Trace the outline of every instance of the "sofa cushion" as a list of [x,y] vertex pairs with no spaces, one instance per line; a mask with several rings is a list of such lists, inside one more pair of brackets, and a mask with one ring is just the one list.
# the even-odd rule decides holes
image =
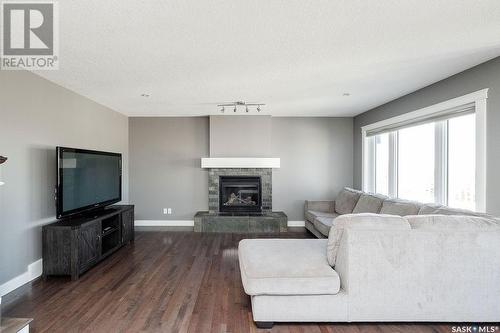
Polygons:
[[441,206],[436,209],[432,214],[433,215],[453,215],[472,216],[476,216],[481,214],[468,210],[462,209],[458,209],[445,206]]
[[357,203],[352,212],[353,213],[379,213],[382,206],[384,200],[388,199],[388,197],[383,195],[367,193],[362,193]]
[[416,215],[414,216],[407,216],[405,217],[408,221],[412,229],[431,230],[500,230],[500,221],[490,218],[472,216],[458,215]]
[[315,218],[322,217],[333,218],[339,215],[335,213],[332,213],[324,212],[320,211],[309,210],[305,212],[305,216],[308,221],[313,222]]
[[337,217],[341,215],[336,214],[336,216],[334,217],[318,217],[314,219],[313,224],[318,231],[322,234],[327,237],[329,236],[329,232],[336,218]]
[[395,230],[400,229],[407,230],[412,229],[406,219],[402,217],[394,215],[388,215],[368,213],[362,214],[350,214],[339,216],[330,230],[327,248],[327,257],[329,264],[334,268],[336,261],[341,239],[345,230],[352,229],[375,230]]
[[359,191],[346,187],[337,195],[337,197],[335,200],[335,212],[339,214],[350,214],[353,210],[357,203],[359,198],[363,192]]
[[433,214],[444,215],[460,215],[469,216],[482,217],[491,219],[495,218],[493,216],[485,213],[476,212],[468,210],[462,209],[452,208],[444,206],[438,209],[437,209],[435,213]]
[[426,204],[422,204],[419,210],[418,215],[423,215],[436,214],[436,211],[441,208],[443,208],[443,206],[438,204],[428,203],[424,203]]
[[492,219],[496,218],[495,217],[486,213],[476,212],[470,210],[454,208],[449,207],[441,205],[433,204],[423,204],[418,214],[419,215],[458,215],[471,216],[482,217]]
[[388,199],[383,202],[380,212],[380,214],[384,214],[404,216],[409,215],[417,215],[420,209],[420,204],[417,202],[399,199]]
[[340,280],[338,275],[327,262],[326,253],[327,239],[246,239],[239,242],[238,253],[242,280],[245,291],[248,295],[330,295],[337,294],[340,289]]

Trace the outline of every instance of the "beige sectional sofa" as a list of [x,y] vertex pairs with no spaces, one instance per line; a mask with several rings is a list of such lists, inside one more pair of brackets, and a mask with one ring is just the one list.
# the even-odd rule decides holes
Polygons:
[[372,213],[377,214],[386,214],[403,216],[412,215],[428,215],[432,214],[449,215],[457,215],[474,216],[492,218],[490,215],[471,211],[451,208],[434,204],[425,204],[413,201],[398,199],[393,199],[382,195],[363,192],[346,187],[340,192],[335,200],[327,201],[305,201],[305,227],[318,238],[323,238],[328,237],[329,231],[337,217],[346,214]]
[[[349,200],[332,202],[313,202],[308,213],[314,215],[313,222],[321,218],[335,219],[327,239],[245,239],[240,242],[238,251],[241,276],[245,292],[251,297],[253,318],[259,328],[272,327],[274,322],[399,322],[500,322],[500,221],[485,217],[446,215],[418,215],[417,213],[443,209],[427,207],[418,204],[384,199],[380,211],[404,214],[408,212],[416,215],[404,216],[368,213],[336,215],[359,209],[378,205],[378,200],[368,196],[358,208],[357,192],[346,190]],[[323,234],[315,227],[313,231]]]

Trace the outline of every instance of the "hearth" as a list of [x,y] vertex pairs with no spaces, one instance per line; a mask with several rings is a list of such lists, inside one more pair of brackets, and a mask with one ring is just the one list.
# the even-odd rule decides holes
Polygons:
[[262,212],[262,196],[261,177],[255,176],[220,176],[219,183],[219,212]]

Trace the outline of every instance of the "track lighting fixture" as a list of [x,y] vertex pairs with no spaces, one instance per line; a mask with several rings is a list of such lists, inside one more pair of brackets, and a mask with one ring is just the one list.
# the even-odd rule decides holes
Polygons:
[[236,113],[238,112],[238,106],[243,106],[245,107],[245,111],[246,113],[250,113],[250,107],[256,107],[256,111],[259,112],[261,111],[261,106],[266,105],[262,103],[249,103],[242,101],[237,101],[235,102],[234,102],[219,104],[217,106],[221,107],[220,112],[223,113],[225,112],[225,107],[233,107],[233,112]]

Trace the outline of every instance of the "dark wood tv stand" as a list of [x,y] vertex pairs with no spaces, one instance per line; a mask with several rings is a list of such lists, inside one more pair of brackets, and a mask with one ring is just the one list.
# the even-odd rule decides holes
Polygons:
[[113,205],[91,215],[72,217],[59,220],[47,225],[42,228],[43,266],[43,278],[52,275],[70,275],[73,280],[78,279],[79,275],[86,271],[123,246],[134,241],[134,205]]

